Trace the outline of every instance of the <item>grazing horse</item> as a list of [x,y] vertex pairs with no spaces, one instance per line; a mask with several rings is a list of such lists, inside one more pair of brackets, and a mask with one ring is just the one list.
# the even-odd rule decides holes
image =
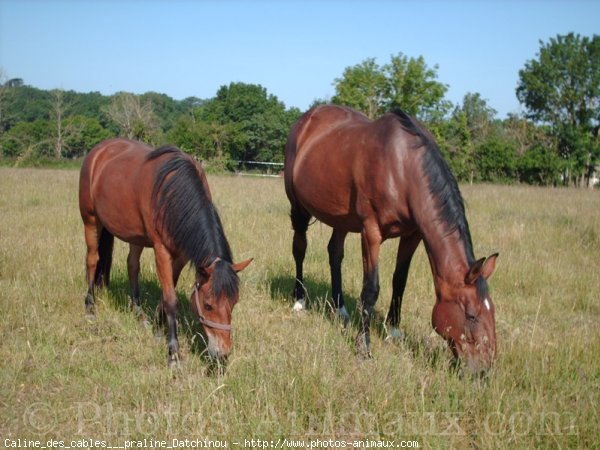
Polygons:
[[306,232],[312,216],[334,229],[328,246],[333,302],[343,320],[349,319],[343,300],[341,267],[345,237],[350,232],[360,233],[363,259],[363,285],[360,297],[362,328],[357,337],[357,347],[361,355],[370,356],[369,323],[379,292],[378,270],[380,246],[385,239],[400,237],[393,283],[392,300],[386,320],[388,336],[401,337],[399,328],[401,305],[411,259],[419,243],[423,241],[429,258],[437,297],[432,316],[432,326],[448,343],[455,357],[462,358],[474,373],[489,368],[494,358],[496,349],[494,307],[486,281],[494,270],[498,254],[476,260],[459,188],[431,134],[415,120],[401,111],[390,112],[374,121],[347,107],[325,105],[308,110],[290,130],[285,152],[285,188],[291,207],[291,220],[294,231],[293,252],[296,266],[295,309],[304,308],[303,263],[307,245]]
[[190,303],[208,338],[208,351],[213,358],[224,358],[231,350],[231,320],[232,310],[239,298],[239,282],[237,273],[248,265],[251,260],[236,264],[232,263],[232,254],[216,209],[213,205],[207,181],[200,164],[175,147],[162,147],[155,150],[141,143],[122,139],[110,139],[95,146],[84,159],[80,175],[79,200],[87,247],[86,267],[88,290],[85,300],[86,310],[90,315],[95,313],[94,299],[95,287],[108,285],[111,265],[114,236],[128,243],[130,248],[127,263],[133,307],[140,312],[139,283],[140,257],[144,247],[150,247],[154,249],[158,277],[162,288],[162,298],[159,307],[159,318],[163,325],[166,319],[169,366],[177,365],[179,360],[179,346],[177,336],[177,298],[175,288],[182,269],[189,260],[195,268],[195,281]]

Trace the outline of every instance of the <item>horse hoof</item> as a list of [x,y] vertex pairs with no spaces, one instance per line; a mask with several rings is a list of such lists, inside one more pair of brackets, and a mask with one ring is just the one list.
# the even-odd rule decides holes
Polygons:
[[86,320],[95,320],[96,316],[95,305],[91,304],[92,305],[86,305],[85,310],[85,316]]
[[386,342],[392,343],[396,343],[400,342],[404,340],[404,334],[399,328],[395,327],[390,327],[385,329],[387,329],[387,336],[385,339]]
[[342,322],[344,328],[346,328],[348,325],[350,321],[350,316],[345,306],[341,306],[343,307],[338,308],[337,313],[338,317]]
[[176,355],[169,355],[167,359],[167,364],[169,369],[173,370],[182,368],[181,367],[180,358]]
[[299,312],[304,310],[305,308],[305,300],[303,299],[297,299],[293,307],[293,311],[295,312]]
[[149,319],[148,317],[140,306],[138,306],[134,305],[132,309],[137,319],[142,326],[146,329],[150,329],[152,328],[152,324]]
[[359,333],[355,341],[356,345],[357,355],[361,360],[367,360],[372,358],[370,347],[369,338],[365,333]]

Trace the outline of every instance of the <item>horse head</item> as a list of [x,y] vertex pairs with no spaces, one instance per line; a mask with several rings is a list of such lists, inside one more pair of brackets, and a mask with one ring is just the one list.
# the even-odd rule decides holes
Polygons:
[[238,279],[237,274],[248,266],[253,259],[249,259],[239,263],[230,263],[217,257],[211,264],[197,270],[196,279],[190,301],[193,311],[201,324],[208,339],[208,352],[211,357],[219,359],[225,359],[231,351],[233,345],[231,337],[231,325],[232,311],[239,299]]
[[441,335],[448,343],[455,357],[465,362],[470,372],[477,374],[487,371],[491,367],[496,351],[495,311],[493,302],[488,290],[486,281],[494,271],[498,253],[487,258],[483,258],[473,263],[464,278],[464,284],[457,286],[444,286],[438,294],[438,299],[432,313],[432,324],[437,333]]

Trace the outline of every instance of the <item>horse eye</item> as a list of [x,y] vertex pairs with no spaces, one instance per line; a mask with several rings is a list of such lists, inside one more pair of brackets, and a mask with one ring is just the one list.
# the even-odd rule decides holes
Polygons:
[[212,311],[213,307],[208,303],[205,302],[204,305],[204,309],[207,311]]
[[471,322],[476,322],[476,316],[473,315],[467,312],[466,315],[467,320]]

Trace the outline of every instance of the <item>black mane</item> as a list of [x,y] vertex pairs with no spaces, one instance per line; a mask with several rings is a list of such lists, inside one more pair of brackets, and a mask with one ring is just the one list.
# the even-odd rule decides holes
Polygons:
[[475,262],[472,241],[465,213],[464,202],[455,178],[443,157],[432,135],[416,121],[401,110],[392,111],[396,116],[405,130],[411,134],[418,137],[421,142],[419,147],[425,147],[422,159],[422,168],[428,179],[428,185],[430,193],[436,200],[440,218],[446,226],[446,232],[451,233],[457,231],[465,246],[465,250],[469,266]]
[[212,293],[218,297],[223,293],[230,298],[238,292],[238,277],[231,267],[232,253],[224,234],[223,228],[217,211],[207,194],[194,162],[189,156],[172,146],[166,146],[153,150],[147,157],[147,162],[164,156],[165,161],[160,165],[154,183],[152,197],[155,204],[155,220],[158,227],[166,230],[170,238],[178,249],[192,262],[198,271],[209,265],[217,258],[222,259],[216,263],[212,278]]

